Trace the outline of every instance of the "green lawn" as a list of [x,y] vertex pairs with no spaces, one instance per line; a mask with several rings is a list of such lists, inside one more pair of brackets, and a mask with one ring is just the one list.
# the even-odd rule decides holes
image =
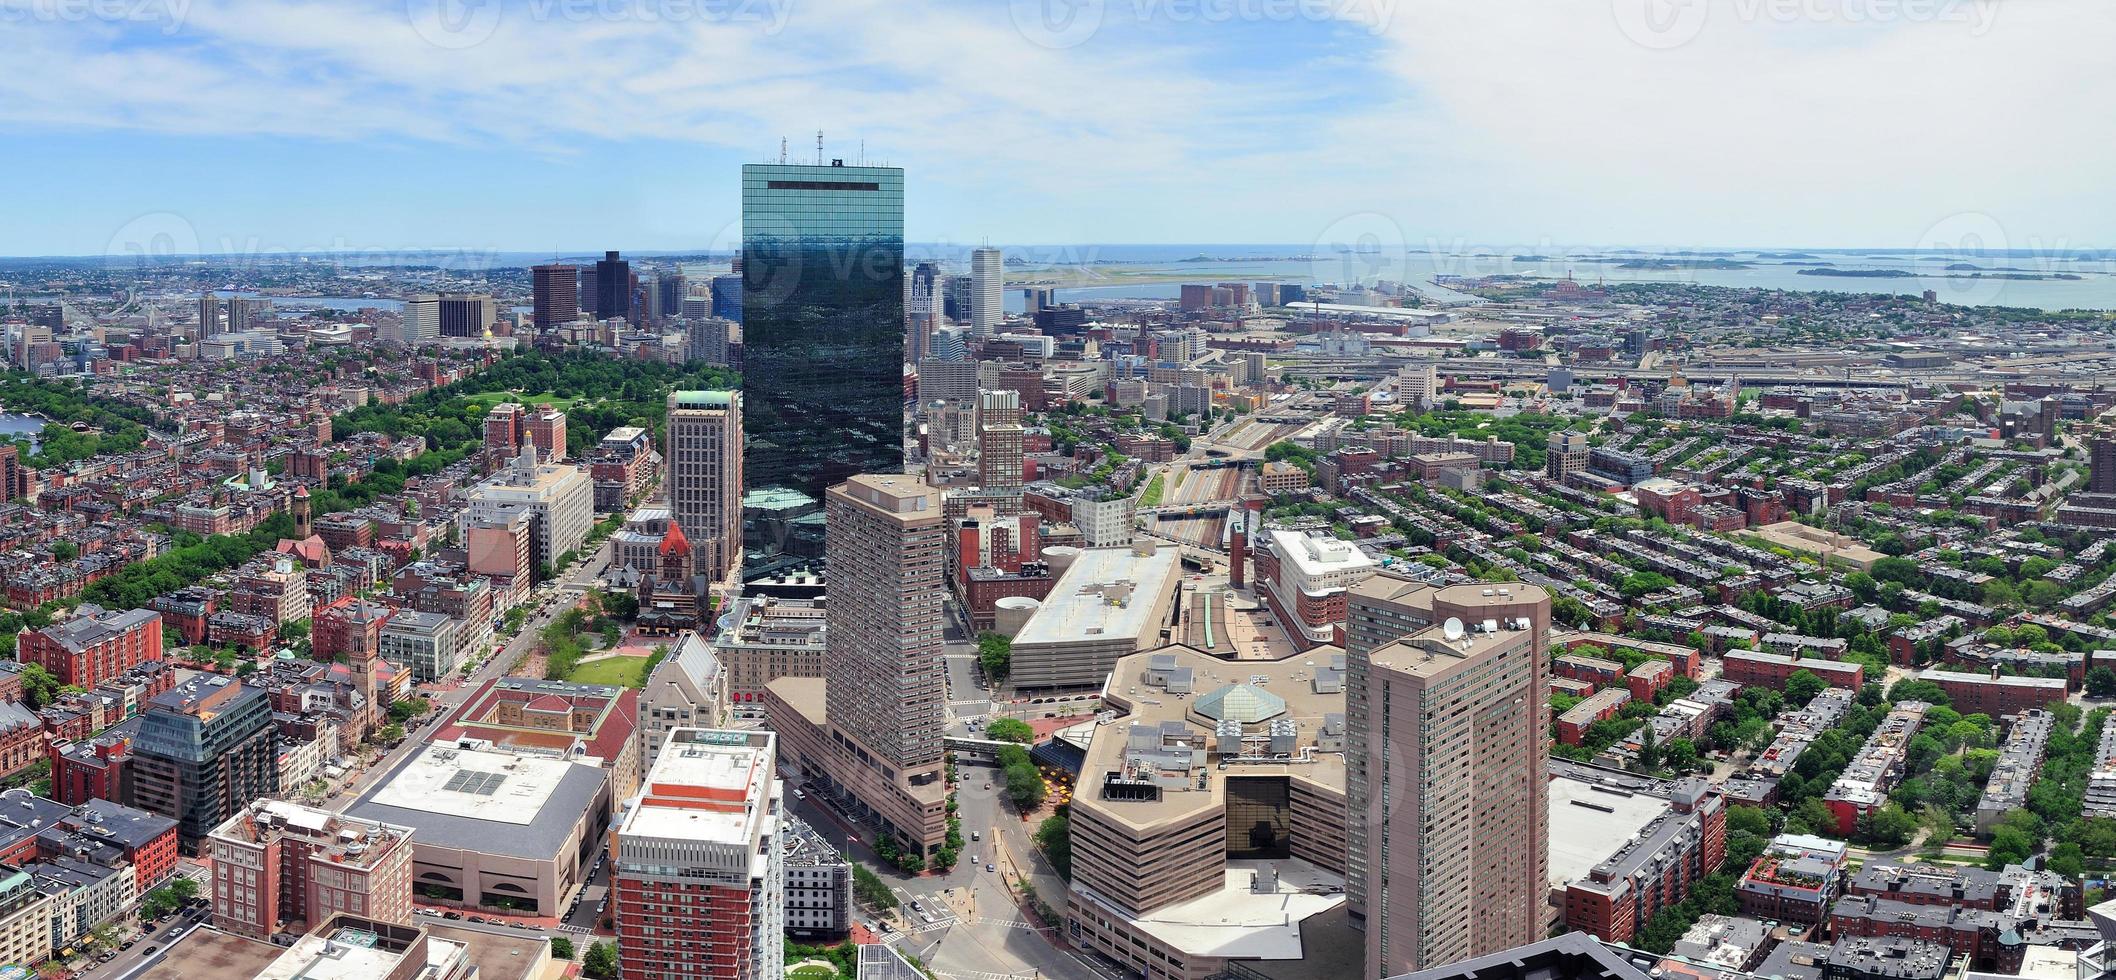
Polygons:
[[791,980],[828,980],[838,975],[835,968],[827,964],[817,963],[810,963],[788,970],[785,975]]
[[582,399],[558,397],[548,392],[535,395],[517,395],[510,392],[487,392],[474,395],[465,396],[467,401],[474,402],[487,409],[499,403],[512,401],[530,405],[550,405],[564,411]]
[[649,656],[620,656],[579,665],[571,673],[567,680],[579,683],[631,687],[642,687],[645,680],[645,669]]

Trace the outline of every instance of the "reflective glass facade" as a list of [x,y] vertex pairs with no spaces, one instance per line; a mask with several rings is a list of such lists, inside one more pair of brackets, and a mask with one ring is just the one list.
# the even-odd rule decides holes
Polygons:
[[746,436],[744,465],[747,488],[794,488],[815,497],[854,473],[901,472],[904,462],[903,172],[900,168],[758,164],[743,167],[743,387]]

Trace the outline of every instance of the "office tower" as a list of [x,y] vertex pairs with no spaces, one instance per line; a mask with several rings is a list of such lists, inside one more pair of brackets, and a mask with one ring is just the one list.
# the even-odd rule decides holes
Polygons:
[[979,469],[980,485],[985,492],[996,494],[1020,494],[1023,483],[1024,430],[1022,426],[1019,394],[1012,390],[982,391],[979,396]]
[[923,261],[911,270],[907,278],[907,293],[905,300],[908,321],[906,355],[908,363],[916,364],[930,355],[932,335],[939,325],[940,309],[940,277],[938,265]]
[[522,446],[527,439],[527,410],[519,403],[503,402],[493,406],[489,411],[484,424],[484,447],[487,452],[503,460],[512,460],[519,455]]
[[776,737],[770,732],[686,728],[673,730],[614,834],[612,909],[618,925],[620,980],[777,980],[784,976],[783,788],[774,771]]
[[277,740],[270,703],[264,691],[218,675],[198,675],[151,699],[142,713],[141,729],[134,745],[132,805],[177,820],[181,851],[195,855],[210,832],[252,801],[278,792]]
[[629,263],[619,257],[618,250],[606,251],[604,258],[595,263],[594,272],[596,291],[594,312],[596,319],[630,318],[633,282]]
[[570,264],[552,263],[532,267],[532,322],[538,329],[546,329],[580,319],[580,281],[579,268]]
[[1546,455],[1546,474],[1553,479],[1562,480],[1574,473],[1581,472],[1587,468],[1590,451],[1588,438],[1585,433],[1569,431],[1557,431],[1549,434]]
[[523,451],[509,464],[467,493],[468,507],[461,519],[462,527],[506,525],[514,513],[527,513],[531,519],[531,559],[539,565],[548,565],[556,573],[562,558],[582,545],[593,522],[593,484],[586,471],[572,464],[537,464],[533,452]]
[[254,315],[261,301],[239,296],[230,296],[226,302],[226,332],[239,332],[251,329]]
[[949,327],[936,330],[930,342],[931,350],[931,361],[950,362],[962,362],[968,360],[968,350],[962,329]]
[[2093,432],[2089,439],[2090,465],[2089,493],[2116,494],[2116,430],[2104,429]]
[[461,338],[483,338],[490,326],[499,319],[494,298],[487,294],[452,293],[440,295],[438,305],[438,318],[439,336]]
[[1054,298],[1055,290],[1050,287],[1030,287],[1022,290],[1024,306],[1024,313],[1032,317],[1039,312],[1056,305]]
[[578,291],[578,307],[584,319],[597,319],[596,315],[600,301],[600,292],[595,264],[577,266]]
[[21,463],[18,447],[10,443],[0,446],[0,500],[12,500],[26,496],[25,469]]
[[1378,575],[1350,591],[1347,625],[1348,904],[1366,919],[1366,977],[1397,976],[1524,944],[1542,936],[1548,872],[1545,682],[1550,600],[1541,589],[1517,583],[1430,588],[1388,575]]
[[552,463],[563,462],[567,456],[567,424],[565,412],[548,405],[541,405],[528,412],[527,430],[528,438],[536,446],[540,462]]
[[1003,298],[1004,276],[1003,255],[999,249],[984,247],[972,251],[972,290],[970,296],[970,317],[973,335],[983,337],[995,333],[1004,319]]
[[440,295],[427,293],[413,295],[406,302],[402,312],[401,338],[410,347],[440,337]]
[[742,292],[743,278],[738,273],[713,277],[710,289],[712,315],[739,323],[742,319]]
[[655,283],[660,315],[671,317],[681,315],[689,287],[687,277],[680,272],[665,273],[658,277]]
[[900,472],[904,462],[905,425],[903,371],[903,172],[900,168],[754,164],[743,167],[743,404],[747,443],[746,478],[753,489],[788,488],[819,498],[826,489],[857,473]]
[[221,331],[221,319],[218,299],[213,291],[207,289],[198,300],[199,340],[218,335]]
[[668,469],[665,489],[672,517],[695,549],[696,570],[716,583],[741,564],[742,555],[742,506],[745,472],[743,394],[726,391],[675,391],[668,396],[665,455]]
[[943,757],[942,593],[947,533],[940,491],[907,475],[856,475],[826,493],[826,535],[831,594],[826,608],[827,658],[826,715],[834,744],[847,747],[853,757],[872,761],[830,774],[894,831],[907,848],[923,855],[945,840]]
[[733,364],[733,348],[739,341],[739,326],[732,321],[712,315],[706,310],[696,308],[708,305],[708,300],[696,298],[686,301],[686,360],[728,366]]
[[972,280],[968,275],[947,275],[941,281],[942,307],[943,316],[951,322],[966,328],[970,320]]
[[299,935],[336,913],[347,913],[382,922],[411,923],[413,913],[411,828],[360,819],[280,800],[259,800],[219,825],[208,838],[213,884],[208,892],[215,929],[267,943],[282,932]]

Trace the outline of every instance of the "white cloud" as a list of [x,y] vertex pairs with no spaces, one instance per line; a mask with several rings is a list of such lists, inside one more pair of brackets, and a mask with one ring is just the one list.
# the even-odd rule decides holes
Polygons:
[[[521,168],[569,156],[591,141],[675,141],[769,157],[782,136],[805,158],[820,127],[841,157],[863,138],[870,156],[914,168],[915,235],[1057,241],[1307,241],[1350,214],[1378,212],[1410,237],[1491,243],[1909,245],[1950,213],[1989,211],[2013,237],[2091,246],[2116,215],[2107,182],[2116,136],[2099,118],[2116,89],[2104,55],[2116,33],[2116,7],[2097,0],[1842,0],[1347,0],[1315,6],[1351,23],[1216,23],[1185,14],[1181,0],[1102,0],[1100,29],[1079,45],[1053,48],[1024,36],[1003,0],[511,0],[499,9],[468,0],[464,34],[407,15],[407,0],[184,0],[179,24],[111,24],[33,16],[42,0],[0,0],[0,40],[12,57],[0,80],[0,123],[39,127],[438,143]],[[1639,11],[1704,14],[1693,38],[1638,37]],[[755,11],[754,17],[642,18],[671,11]],[[1849,13],[1890,12],[1892,22],[1847,24]]]

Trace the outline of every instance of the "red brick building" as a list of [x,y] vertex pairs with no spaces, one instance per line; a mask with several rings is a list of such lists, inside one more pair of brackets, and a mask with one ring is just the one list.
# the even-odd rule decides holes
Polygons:
[[1703,779],[1689,778],[1667,787],[1671,808],[1653,819],[1616,853],[1567,886],[1564,901],[1565,926],[1610,942],[1629,943],[1654,914],[1687,898],[1694,887],[1720,865],[1725,855],[1725,804]]
[[51,761],[52,797],[59,802],[71,805],[81,805],[94,799],[121,800],[128,797],[132,738],[137,733],[140,722],[132,720],[113,727],[88,740],[77,741],[61,739],[49,741],[48,756]]
[[1674,664],[1663,660],[1649,660],[1640,664],[1625,674],[1626,683],[1633,700],[1650,701],[1673,680],[1675,673]]
[[2068,691],[2066,679],[1960,672],[1931,668],[1918,675],[1920,679],[1934,682],[1947,694],[1954,709],[1964,715],[1982,713],[1995,719],[2031,709],[2043,708],[2066,699]]
[[91,688],[147,660],[160,660],[163,655],[162,615],[146,609],[112,612],[84,603],[75,619],[22,634],[16,657],[24,663],[41,665],[63,684]]

